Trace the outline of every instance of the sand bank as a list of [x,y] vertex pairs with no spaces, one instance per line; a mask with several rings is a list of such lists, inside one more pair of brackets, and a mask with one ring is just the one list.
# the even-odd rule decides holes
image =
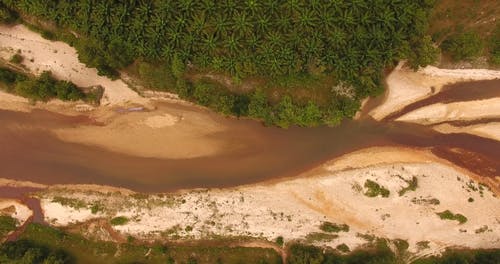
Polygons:
[[446,69],[441,69],[431,66],[423,68],[416,72],[403,66],[405,62],[401,62],[387,78],[387,86],[388,92],[387,97],[383,104],[372,110],[369,114],[376,119],[379,120],[390,114],[402,109],[405,106],[428,97],[440,91],[444,85],[462,81],[481,80],[488,80],[500,78],[500,71],[489,70],[485,69],[458,69],[454,70]]
[[131,89],[121,80],[111,80],[105,76],[98,76],[96,68],[88,68],[78,60],[78,55],[75,49],[64,42],[56,41],[52,41],[42,38],[38,33],[31,31],[23,25],[10,26],[0,25],[0,56],[4,59],[8,59],[19,50],[24,59],[23,63],[29,71],[38,74],[44,71],[51,71],[54,76],[59,79],[71,81],[81,87],[87,87],[99,85],[104,86],[105,92],[100,104],[107,105],[121,104],[129,102],[140,103],[146,103],[145,99],[141,97]]

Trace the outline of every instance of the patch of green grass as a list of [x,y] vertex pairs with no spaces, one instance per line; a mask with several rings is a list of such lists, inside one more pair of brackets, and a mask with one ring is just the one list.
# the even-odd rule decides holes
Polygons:
[[275,241],[277,245],[278,244],[281,248],[284,244],[284,238],[282,236],[278,236],[280,237],[277,237]]
[[10,62],[15,64],[19,64],[23,62],[24,58],[21,54],[17,53],[15,54],[10,58]]
[[389,197],[390,193],[390,191],[384,187],[375,182],[371,180],[367,179],[364,184],[364,186],[367,190],[364,194],[369,197],[375,197],[380,195],[381,196],[385,198]]
[[320,229],[325,232],[333,233],[344,232],[349,232],[349,226],[346,224],[337,224],[329,222],[324,222],[320,225]]
[[411,180],[406,180],[404,181],[408,184],[407,187],[405,187],[398,192],[399,196],[403,196],[406,192],[411,191],[415,191],[418,186],[418,181],[417,177],[413,176]]
[[[54,228],[36,224],[30,224],[20,238],[40,247],[49,248],[55,252],[62,252],[75,260],[72,262],[61,262],[64,263],[90,263],[94,264],[135,263],[153,264],[176,263],[223,263],[227,264],[250,263],[260,263],[277,264],[282,263],[281,256],[271,249],[220,246],[226,242],[222,240],[214,245],[209,245],[201,243],[189,244],[185,245],[179,244],[166,245],[158,243],[143,245],[137,241],[118,245],[112,242],[90,240],[76,234],[66,233]],[[19,263],[10,259],[6,262],[2,262],[2,255],[0,251],[0,263]],[[147,251],[151,252],[146,256]],[[39,263],[37,262],[26,262],[29,263]]]
[[6,216],[0,215],[0,238],[1,238],[7,235],[7,234],[15,229],[17,225],[18,224],[16,219],[9,216]]
[[441,219],[450,220],[455,220],[459,222],[461,224],[465,223],[468,220],[464,215],[460,214],[455,214],[448,210],[445,210],[445,211],[437,213],[436,213]]
[[314,232],[309,234],[305,237],[307,242],[311,243],[319,241],[331,241],[339,237],[337,234],[324,233],[318,232]]
[[110,224],[114,226],[119,225],[124,225],[129,222],[129,219],[127,217],[123,216],[117,216],[119,217],[115,217],[110,220]]
[[75,209],[79,209],[86,208],[87,206],[87,204],[83,201],[78,199],[70,198],[60,196],[56,196],[52,198],[52,202],[61,204],[62,205],[71,207]]
[[337,245],[336,249],[340,251],[341,252],[345,253],[350,252],[350,248],[344,243]]

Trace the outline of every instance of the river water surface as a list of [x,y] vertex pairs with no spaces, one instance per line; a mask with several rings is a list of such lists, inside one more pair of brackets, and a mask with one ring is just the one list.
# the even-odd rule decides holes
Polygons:
[[[0,177],[49,184],[68,184],[89,183],[123,187],[142,192],[159,192],[198,187],[224,187],[257,182],[276,178],[296,175],[328,160],[353,151],[372,146],[398,146],[428,148],[438,155],[483,176],[493,176],[500,175],[500,142],[466,134],[440,134],[424,126],[391,121],[378,122],[367,118],[357,121],[347,121],[338,127],[299,128],[281,129],[263,126],[256,121],[228,119],[214,115],[218,122],[223,122],[229,129],[214,136],[245,146],[237,151],[229,152],[214,156],[179,160],[172,160],[136,157],[109,151],[102,148],[64,142],[52,135],[46,128],[50,128],[85,125],[99,125],[85,116],[71,117],[39,110],[28,113],[0,110]],[[496,80],[497,88],[480,89],[475,89],[472,97],[482,98],[500,96],[500,80]],[[454,87],[450,85],[445,101],[461,101],[468,100],[462,93],[452,94]],[[482,83],[466,83],[472,89]],[[464,84],[460,84],[457,89],[463,90]]]

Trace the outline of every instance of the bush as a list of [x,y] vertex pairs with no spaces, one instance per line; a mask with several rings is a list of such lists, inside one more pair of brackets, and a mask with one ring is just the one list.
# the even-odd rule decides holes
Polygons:
[[17,53],[15,54],[10,58],[10,62],[12,63],[19,64],[23,62],[24,58],[21,54]]
[[449,36],[441,45],[442,49],[450,54],[453,60],[457,61],[462,60],[469,60],[474,58],[478,56],[482,51],[484,46],[483,41],[479,35],[475,32],[462,32]]
[[15,229],[17,225],[17,220],[9,216],[6,216],[0,215],[0,240],[11,231],[15,230]]
[[284,238],[282,236],[278,236],[280,237],[277,237],[275,242],[281,247],[284,245]]
[[367,190],[364,194],[369,197],[375,197],[380,195],[381,196],[385,198],[386,198],[390,195],[390,191],[384,187],[379,185],[379,184],[371,180],[367,179],[365,182],[364,187],[368,189]]
[[454,214],[450,211],[449,210],[445,210],[445,211],[437,213],[436,214],[442,219],[451,220],[455,220],[459,222],[459,224],[463,224],[463,223],[467,222],[468,219],[463,215],[461,214]]
[[129,222],[129,219],[127,217],[123,216],[117,216],[119,217],[115,217],[110,220],[110,224],[114,226],[119,225],[124,225]]
[[323,222],[320,226],[320,228],[322,231],[331,233],[334,232],[336,233],[341,232],[349,232],[349,226],[346,224],[337,224],[329,222]]

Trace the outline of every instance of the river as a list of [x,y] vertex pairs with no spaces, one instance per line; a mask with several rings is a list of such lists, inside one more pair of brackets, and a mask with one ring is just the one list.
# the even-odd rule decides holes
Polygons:
[[[175,160],[136,157],[106,150],[102,148],[89,146],[61,141],[47,130],[47,128],[87,125],[101,125],[84,116],[72,117],[40,110],[29,113],[0,110],[0,177],[49,184],[98,184],[129,188],[136,191],[152,193],[170,191],[186,188],[207,187],[225,187],[258,182],[271,179],[296,175],[331,159],[353,151],[373,146],[395,146],[428,148],[439,156],[486,177],[500,175],[500,142],[467,134],[440,134],[425,126],[385,120],[379,123],[367,117],[357,121],[345,121],[339,127],[297,128],[281,129],[263,126],[258,122],[250,120],[238,120],[230,118],[214,117],[230,129],[214,136],[227,139],[230,144],[244,145],[236,150],[209,157]],[[439,100],[448,102],[500,96],[500,80],[496,80],[488,89],[475,89],[482,82],[471,82],[448,87],[444,90],[446,97]],[[469,97],[464,96],[464,86],[474,90],[474,95]],[[453,93],[454,88],[461,92]]]

